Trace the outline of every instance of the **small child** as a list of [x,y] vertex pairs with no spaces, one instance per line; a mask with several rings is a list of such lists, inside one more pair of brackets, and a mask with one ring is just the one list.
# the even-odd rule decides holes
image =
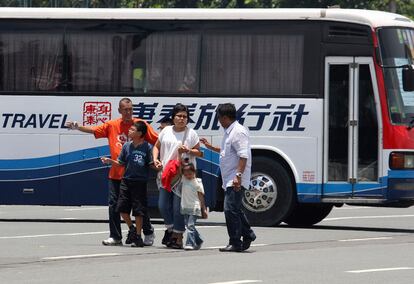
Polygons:
[[[144,139],[148,128],[144,122],[140,121],[131,126],[128,133],[128,138],[132,141],[126,142],[123,146],[117,161],[106,157],[101,158],[102,162],[106,164],[115,164],[125,167],[125,172],[120,185],[120,191],[117,205],[117,209],[129,228],[126,244],[130,244],[134,247],[143,247],[144,245],[141,235],[143,221],[143,217],[146,213],[147,207],[147,182],[149,174],[149,166],[153,163],[151,146]],[[132,215],[135,216],[136,229],[131,220],[130,213],[132,208]]]
[[197,250],[201,248],[203,241],[195,226],[197,218],[201,217],[205,219],[208,216],[205,204],[203,184],[202,184],[201,180],[196,178],[196,171],[194,165],[191,163],[185,163],[182,167],[182,177],[181,206],[181,213],[183,214],[187,230],[187,235],[186,244],[184,247],[185,250]]

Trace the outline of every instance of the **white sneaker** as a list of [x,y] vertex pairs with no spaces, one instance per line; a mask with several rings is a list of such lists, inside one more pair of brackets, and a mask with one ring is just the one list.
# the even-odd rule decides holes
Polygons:
[[154,242],[155,238],[155,233],[153,233],[149,235],[144,235],[144,240],[143,242],[145,246],[152,246]]
[[107,239],[102,241],[102,244],[106,246],[122,246],[122,242],[121,240],[117,240],[111,237]]
[[195,248],[194,247],[189,245],[185,245],[184,248],[184,250],[195,250]]

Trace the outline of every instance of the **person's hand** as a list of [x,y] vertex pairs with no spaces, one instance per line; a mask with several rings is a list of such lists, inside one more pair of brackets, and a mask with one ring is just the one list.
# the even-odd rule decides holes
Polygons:
[[208,149],[212,146],[210,142],[205,138],[200,138],[200,142],[206,146],[207,149],[208,147]]
[[153,163],[155,167],[158,171],[162,170],[163,167],[161,161],[159,159],[155,159],[154,158]]
[[179,146],[178,150],[179,154],[188,153],[190,152],[190,150],[186,145],[183,145]]
[[241,177],[239,177],[235,176],[233,179],[233,185],[234,191],[238,192],[241,188]]
[[102,163],[107,165],[111,163],[110,159],[111,161],[111,159],[107,157],[101,157],[101,159]]
[[65,123],[65,126],[70,130],[77,130],[79,129],[79,125],[78,122],[74,121],[69,121]]

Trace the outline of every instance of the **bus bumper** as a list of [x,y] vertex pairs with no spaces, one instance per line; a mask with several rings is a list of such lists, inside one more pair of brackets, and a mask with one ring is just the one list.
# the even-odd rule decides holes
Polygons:
[[391,170],[388,176],[388,189],[387,200],[414,200],[414,171],[410,170],[401,171]]

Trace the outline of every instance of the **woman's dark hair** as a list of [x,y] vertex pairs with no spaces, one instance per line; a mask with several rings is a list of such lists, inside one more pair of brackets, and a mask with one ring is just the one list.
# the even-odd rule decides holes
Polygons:
[[172,112],[172,116],[171,114],[172,119],[174,119],[176,114],[180,112],[186,112],[187,114],[188,119],[190,115],[190,114],[187,106],[180,103],[177,103],[174,107]]
[[236,120],[236,109],[234,104],[230,103],[226,103],[222,104],[219,104],[217,108],[216,112],[219,117],[227,116],[228,118],[232,120]]
[[192,171],[194,174],[196,171],[195,167],[193,163],[186,163],[182,165],[181,169],[182,173],[186,170]]
[[143,121],[139,121],[133,124],[137,131],[142,133],[142,137],[146,135],[147,131],[147,126]]

